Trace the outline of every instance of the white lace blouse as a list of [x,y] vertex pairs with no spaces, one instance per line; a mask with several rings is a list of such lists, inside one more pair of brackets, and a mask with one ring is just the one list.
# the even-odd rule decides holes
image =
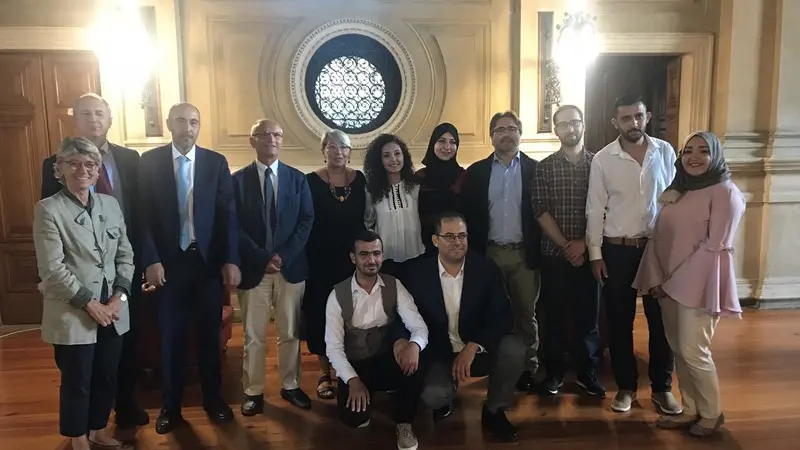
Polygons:
[[404,182],[392,185],[388,196],[374,204],[368,191],[366,197],[365,225],[380,235],[384,248],[384,260],[392,259],[396,262],[403,262],[421,255],[425,250],[421,236],[421,229],[418,208],[419,185],[415,185],[410,193],[406,191]]

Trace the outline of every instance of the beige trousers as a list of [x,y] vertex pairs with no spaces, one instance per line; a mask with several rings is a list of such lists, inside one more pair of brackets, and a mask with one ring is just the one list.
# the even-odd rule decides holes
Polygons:
[[530,371],[535,374],[539,365],[538,356],[539,340],[536,308],[540,290],[540,272],[529,268],[525,260],[525,249],[507,249],[496,246],[490,244],[487,248],[487,256],[499,266],[510,298],[514,315],[515,329],[515,334],[521,338],[526,345],[527,349],[524,369]]
[[282,388],[288,390],[299,388],[300,378],[300,331],[301,307],[305,289],[305,282],[293,284],[287,282],[280,273],[266,274],[258,286],[249,290],[239,290],[238,294],[242,315],[244,337],[243,352],[243,388],[246,395],[254,396],[263,394],[265,387],[267,329],[273,310],[275,315],[274,319],[277,335],[278,367]]
[[684,414],[701,416],[702,418],[715,419],[721,414],[719,383],[715,364],[712,358],[710,346],[719,320],[719,316],[713,316],[700,309],[689,308],[670,298],[659,298],[666,337],[674,354],[676,369],[682,400]]

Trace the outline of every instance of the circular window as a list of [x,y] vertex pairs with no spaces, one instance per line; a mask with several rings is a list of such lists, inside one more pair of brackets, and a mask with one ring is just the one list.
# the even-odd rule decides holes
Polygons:
[[403,89],[402,80],[399,67],[392,53],[383,45],[370,37],[360,34],[345,34],[333,38],[321,45],[311,57],[306,71],[305,88],[307,97],[314,113],[327,127],[340,129],[349,134],[362,134],[376,130],[387,122],[397,109]]
[[383,109],[386,98],[386,88],[382,75],[374,65],[364,58],[351,56],[343,56],[335,59],[324,66],[317,77],[315,85],[315,97],[316,105],[323,117],[341,127],[349,129],[358,129],[374,121],[380,114]]

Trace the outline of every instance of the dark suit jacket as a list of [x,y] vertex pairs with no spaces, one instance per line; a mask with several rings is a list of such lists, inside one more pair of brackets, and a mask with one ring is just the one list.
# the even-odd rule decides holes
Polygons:
[[[513,333],[513,317],[509,298],[506,292],[500,271],[494,262],[474,252],[468,251],[465,261],[458,327],[459,335],[464,343],[474,342],[482,346],[490,353],[495,352],[503,336]],[[435,358],[448,358],[453,354],[448,333],[448,320],[440,278],[438,254],[415,262],[409,271],[409,284],[407,288],[413,297],[420,313],[429,328],[429,341],[426,351]]]
[[[461,200],[461,208],[466,218],[468,227],[470,248],[481,254],[485,254],[488,242],[489,230],[489,185],[493,158],[494,153],[487,158],[473,163],[467,170],[466,178],[462,187]],[[538,269],[541,264],[541,251],[540,246],[542,231],[537,221],[533,216],[533,212],[531,200],[533,179],[537,161],[520,152],[520,160],[522,184],[521,207],[523,238],[526,254],[526,262],[530,269]]]
[[[219,153],[197,146],[194,164],[193,205],[194,226],[198,250],[209,269],[216,269],[227,263],[240,266],[238,243],[238,226],[235,208],[230,170],[225,157]],[[141,156],[140,175],[140,193],[141,211],[139,216],[142,236],[142,264],[144,268],[160,261],[167,271],[180,255],[180,224],[176,184],[172,154],[172,143],[146,152]]]
[[278,163],[277,211],[277,225],[274,231],[274,248],[270,249],[266,248],[266,221],[261,183],[259,178],[257,166],[255,162],[239,170],[233,175],[234,193],[239,225],[239,245],[242,262],[240,289],[252,289],[261,281],[273,253],[277,253],[283,260],[282,274],[289,283],[298,283],[308,278],[308,264],[305,248],[314,220],[314,207],[306,176],[298,170],[282,163]]

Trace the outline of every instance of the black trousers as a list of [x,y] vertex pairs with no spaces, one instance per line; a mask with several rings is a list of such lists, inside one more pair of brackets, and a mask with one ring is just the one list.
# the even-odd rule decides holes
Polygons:
[[[542,269],[542,289],[544,300],[544,343],[545,363],[548,375],[561,379],[567,370],[564,352],[571,350],[579,372],[586,374],[595,371],[599,362],[599,331],[598,326],[599,304],[599,286],[592,273],[588,262],[582,266],[575,267],[565,259],[560,257],[546,257]],[[568,350],[566,343],[576,342],[576,348]]]
[[134,409],[139,408],[135,396],[137,379],[140,372],[136,343],[139,324],[139,308],[141,289],[141,271],[136,271],[133,278],[130,297],[128,301],[130,324],[130,330],[123,335],[121,355],[118,369],[116,398],[114,408],[118,415],[130,415]]
[[220,366],[220,341],[222,306],[222,282],[219,268],[209,268],[203,261],[199,251],[191,246],[179,259],[165,266],[166,283],[156,291],[158,303],[158,317],[161,334],[162,366],[162,398],[163,406],[169,413],[176,414],[180,413],[183,390],[183,371],[185,360],[187,336],[191,325],[194,325],[196,339],[198,363],[204,404],[216,401],[220,398],[221,371]]
[[424,379],[424,372],[421,367],[413,374],[409,376],[404,375],[395,360],[392,352],[388,352],[381,355],[358,361],[350,361],[352,365],[362,382],[367,386],[370,397],[370,402],[365,411],[354,412],[346,406],[349,395],[349,386],[340,379],[338,385],[337,406],[341,419],[347,426],[355,428],[369,420],[371,416],[373,401],[372,399],[375,391],[395,390],[393,397],[392,415],[395,423],[412,423],[416,413]]
[[[632,286],[645,248],[604,243],[602,249],[603,256],[608,272],[608,277],[602,290],[606,307],[609,334],[608,339],[613,374],[619,389],[635,391],[638,385],[638,376],[637,363],[634,352],[633,328],[636,310],[637,292]],[[656,299],[647,295],[642,298],[649,331],[649,376],[652,391],[657,393],[671,391],[674,358],[665,335],[660,307]]]
[[54,356],[56,364],[61,373],[61,384],[59,394],[59,418],[61,435],[72,438],[83,436],[92,430],[100,430],[106,427],[115,397],[118,367],[122,346],[122,338],[117,333],[113,325],[103,327],[98,325],[97,342],[93,344],[71,345],[54,345]]

